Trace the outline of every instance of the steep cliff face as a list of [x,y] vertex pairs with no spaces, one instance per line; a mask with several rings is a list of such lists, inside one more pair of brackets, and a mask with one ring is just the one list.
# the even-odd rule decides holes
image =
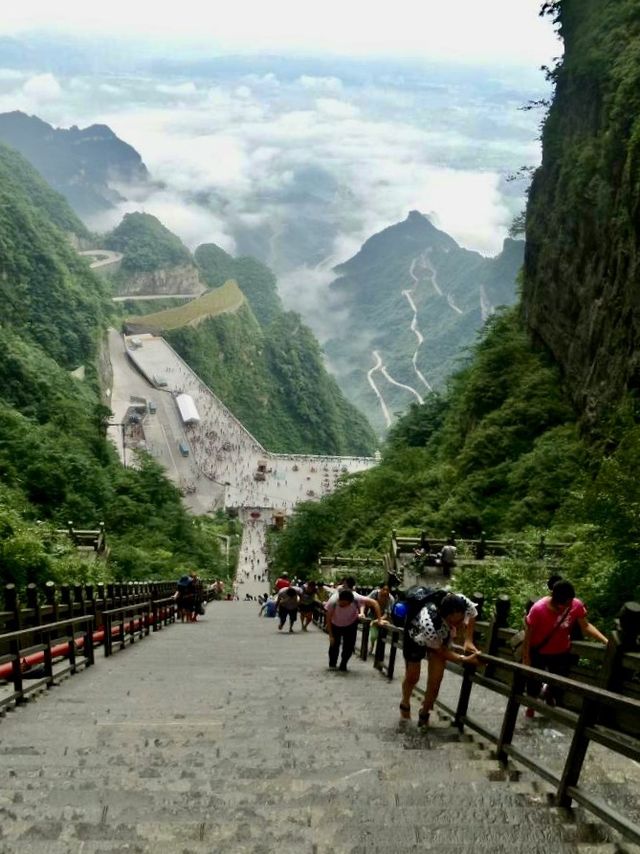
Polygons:
[[543,131],[543,161],[533,180],[527,215],[527,239],[522,309],[528,325],[550,350],[562,368],[578,411],[591,421],[607,410],[627,390],[640,388],[640,261],[638,245],[640,224],[640,9],[637,0],[561,0],[549,6],[557,18],[565,45],[565,58],[556,72],[556,95]]
[[155,295],[192,294],[196,295],[202,293],[206,288],[202,282],[197,268],[192,264],[185,264],[174,267],[142,272],[131,273],[121,277],[118,286],[118,294],[122,296],[154,294]]

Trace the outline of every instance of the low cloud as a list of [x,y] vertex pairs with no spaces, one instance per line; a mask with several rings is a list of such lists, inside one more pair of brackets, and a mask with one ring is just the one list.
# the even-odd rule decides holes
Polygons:
[[[187,81],[82,78],[65,84],[72,98],[59,99],[60,83],[50,74],[30,79],[30,103],[49,94],[44,117],[59,124],[104,122],[139,151],[161,189],[123,188],[123,194],[132,200],[92,225],[111,227],[124,212],[140,208],[157,216],[192,249],[202,242],[214,242],[231,252],[255,255],[275,269],[286,304],[300,311],[323,339],[333,334],[322,325],[329,308],[335,311],[328,285],[334,276],[330,268],[352,256],[370,235],[406,218],[409,209],[433,212],[434,222],[465,247],[490,255],[499,252],[513,212],[522,202],[504,184],[504,175],[538,159],[537,118],[516,110],[532,93],[504,93],[495,82],[479,83],[471,77],[455,85],[387,72],[382,80],[368,75],[363,83],[348,82],[348,74],[287,76],[282,73],[244,74]],[[123,90],[116,102],[107,85]],[[24,102],[26,95],[19,82],[16,90]]]
[[189,95],[195,95],[198,93],[198,89],[193,81],[189,81],[177,84],[157,84],[156,89],[159,93],[163,94],[180,96]]
[[299,84],[305,89],[326,92],[337,93],[342,92],[343,86],[341,79],[332,76],[326,77],[318,76],[302,75],[298,80]]
[[54,101],[60,99],[62,95],[62,88],[54,75],[49,73],[34,75],[24,83],[22,90],[24,95],[28,98],[40,102]]

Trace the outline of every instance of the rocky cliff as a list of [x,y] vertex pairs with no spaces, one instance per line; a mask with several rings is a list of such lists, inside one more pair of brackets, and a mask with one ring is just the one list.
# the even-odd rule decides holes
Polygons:
[[192,264],[185,264],[174,267],[133,273],[118,278],[118,294],[122,296],[148,295],[201,294],[207,287],[202,283],[198,269]]
[[639,263],[640,209],[640,8],[635,0],[562,0],[544,5],[556,19],[566,48],[563,62],[553,73],[557,91],[543,130],[543,162],[533,179],[528,210],[523,305],[524,319],[561,366],[577,410],[590,421],[605,413],[628,389],[637,390],[640,385],[640,337]]

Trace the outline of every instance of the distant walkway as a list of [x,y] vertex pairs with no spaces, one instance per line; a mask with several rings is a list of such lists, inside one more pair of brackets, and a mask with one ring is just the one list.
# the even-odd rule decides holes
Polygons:
[[113,302],[138,301],[149,301],[169,299],[178,299],[191,300],[195,299],[198,295],[193,293],[185,294],[159,294],[142,294],[118,296],[111,297]]
[[51,690],[48,695],[0,720],[0,851],[4,854],[88,854],[126,851],[141,854],[272,854],[372,854],[433,851],[459,854],[537,852],[610,851],[610,847],[575,845],[576,826],[564,823],[563,814],[545,807],[544,783],[509,780],[481,745],[445,727],[420,735],[414,725],[404,734],[397,731],[398,682],[390,685],[367,665],[354,660],[348,675],[326,671],[326,638],[313,628],[307,633],[277,633],[275,620],[259,619],[254,603],[211,603],[202,622],[171,627]]
[[93,250],[86,250],[78,252],[80,256],[88,258],[93,258],[97,259],[90,264],[90,268],[95,270],[111,265],[118,264],[122,261],[123,255],[120,253],[105,249],[97,249]]

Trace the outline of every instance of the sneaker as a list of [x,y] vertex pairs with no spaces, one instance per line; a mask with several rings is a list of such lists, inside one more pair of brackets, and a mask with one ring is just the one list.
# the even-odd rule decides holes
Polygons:
[[528,707],[525,710],[525,717],[530,719],[534,718],[535,714],[534,708]]
[[278,630],[281,631],[283,627],[283,624],[279,624],[278,626]]
[[339,667],[339,670],[342,672],[348,672],[347,667],[345,663],[341,663]]

